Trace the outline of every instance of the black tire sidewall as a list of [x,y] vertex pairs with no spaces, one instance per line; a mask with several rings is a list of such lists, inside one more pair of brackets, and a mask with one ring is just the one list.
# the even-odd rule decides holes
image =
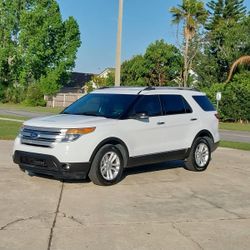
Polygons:
[[[192,147],[191,158],[192,156],[192,163],[196,171],[202,171],[206,170],[210,162],[211,158],[211,147],[208,141],[204,138],[197,138],[194,143]],[[195,152],[197,148],[198,145],[200,144],[203,143],[207,145],[209,152],[209,157],[207,162],[205,166],[201,167],[196,163],[195,156]]]
[[[121,178],[123,173],[124,165],[124,160],[122,155],[119,149],[114,145],[105,145],[98,151],[93,161],[91,169],[93,166],[93,171],[95,171],[95,174],[98,180],[101,184],[106,186],[115,184],[120,181]],[[121,164],[119,172],[115,179],[111,181],[104,179],[101,173],[100,166],[101,161],[104,155],[109,152],[114,152],[118,155]]]

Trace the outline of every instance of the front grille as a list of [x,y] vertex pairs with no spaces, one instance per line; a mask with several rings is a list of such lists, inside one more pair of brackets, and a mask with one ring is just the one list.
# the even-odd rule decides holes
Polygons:
[[40,128],[36,127],[24,126],[24,127],[21,132],[21,143],[24,144],[36,146],[45,147],[52,147],[58,142],[62,141],[62,140],[65,136],[66,131],[65,129],[53,128]]

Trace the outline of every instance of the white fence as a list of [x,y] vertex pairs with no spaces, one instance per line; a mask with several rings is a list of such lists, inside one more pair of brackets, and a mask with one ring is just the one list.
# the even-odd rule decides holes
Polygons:
[[51,97],[45,96],[44,98],[47,102],[47,107],[66,107],[68,106],[83,96],[85,94],[77,93],[59,93],[55,96]]

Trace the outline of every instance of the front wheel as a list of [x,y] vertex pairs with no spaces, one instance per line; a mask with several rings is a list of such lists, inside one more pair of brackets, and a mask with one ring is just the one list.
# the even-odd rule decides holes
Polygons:
[[89,177],[94,184],[103,186],[112,185],[120,181],[123,172],[124,164],[124,160],[121,153],[117,147],[109,144],[104,146],[98,151],[93,160],[89,174]]
[[209,143],[207,139],[205,138],[197,138],[194,142],[192,147],[190,153],[189,157],[186,160],[185,165],[186,169],[190,170],[191,171],[202,171],[206,170],[207,166],[208,166],[211,159],[211,148]]

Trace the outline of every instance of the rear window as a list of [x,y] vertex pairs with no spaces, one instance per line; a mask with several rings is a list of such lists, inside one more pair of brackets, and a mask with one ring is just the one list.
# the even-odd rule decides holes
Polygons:
[[204,111],[215,111],[215,109],[211,102],[210,101],[207,96],[193,96],[193,98]]

